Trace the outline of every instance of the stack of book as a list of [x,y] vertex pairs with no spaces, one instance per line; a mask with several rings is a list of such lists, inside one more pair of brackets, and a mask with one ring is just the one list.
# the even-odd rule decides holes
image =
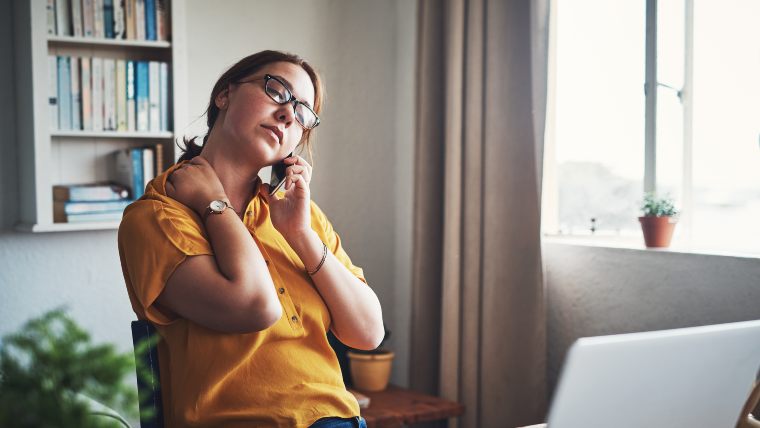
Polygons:
[[128,205],[141,197],[147,184],[155,177],[157,172],[163,172],[163,147],[160,143],[153,146],[119,150],[112,154],[113,172],[112,181],[104,183],[92,183],[68,185],[53,185],[54,213],[54,222],[59,223],[103,222],[120,221],[124,210]]
[[169,131],[169,72],[167,63],[154,61],[137,61],[95,57],[55,56],[50,55],[49,60],[49,111],[52,129],[67,130],[108,131]]
[[169,41],[168,0],[47,0],[47,26],[49,35],[100,38]]
[[126,187],[113,183],[94,183],[92,184],[66,185],[57,185],[53,186],[54,206],[54,223],[71,223],[117,221],[121,219],[123,211],[131,201]]

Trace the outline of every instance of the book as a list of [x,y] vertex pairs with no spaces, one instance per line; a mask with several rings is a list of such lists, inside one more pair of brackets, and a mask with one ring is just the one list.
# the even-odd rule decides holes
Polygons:
[[126,39],[136,39],[135,13],[136,4],[136,0],[125,0],[125,7]]
[[69,0],[56,0],[55,4],[56,26],[57,31],[57,35],[62,36],[71,36],[71,21],[69,7]]
[[146,40],[145,27],[145,0],[136,0],[135,5],[135,16],[136,40]]
[[102,183],[75,184],[71,185],[53,185],[53,195],[54,201],[77,201],[81,202],[98,201],[112,201],[128,199],[129,193],[127,187],[115,183],[106,182]]
[[159,107],[160,115],[160,131],[169,131],[169,80],[168,63],[164,62],[160,62],[160,77],[159,81],[160,103]]
[[76,37],[82,37],[84,33],[83,33],[82,10],[82,0],[71,0],[71,14],[73,35]]
[[106,38],[114,38],[114,20],[113,13],[114,15],[113,4],[113,0],[103,0],[103,20],[104,34]]
[[154,146],[155,151],[156,167],[155,172],[156,170],[156,176],[164,172],[164,149],[163,144],[159,143]]
[[126,60],[120,59],[116,61],[116,130],[121,131],[127,131],[127,111],[126,86],[127,82],[126,73]]
[[94,11],[93,9],[94,5],[93,0],[82,0],[82,12],[83,32],[85,37],[94,37],[94,17],[93,15]]
[[91,104],[92,110],[92,127],[93,131],[103,131],[103,59],[98,57],[91,57],[91,78],[92,90],[91,94],[92,98]]
[[103,113],[104,119],[103,126],[104,130],[116,130],[116,92],[115,88],[116,72],[115,60],[111,58],[105,58],[103,61]]
[[122,210],[133,201],[129,199],[122,199],[124,200],[106,201],[54,201],[54,213],[69,215],[72,214],[97,213]]
[[143,173],[143,189],[147,187],[148,183],[156,177],[155,151],[153,147],[146,147],[142,149]]
[[93,0],[93,30],[95,38],[101,38],[105,37],[104,18],[104,0]]
[[160,67],[158,62],[154,61],[150,61],[148,64],[149,70],[148,94],[149,104],[149,127],[150,131],[161,131],[160,116]]
[[113,166],[112,170],[114,175],[113,180],[120,184],[128,187],[131,191],[131,198],[135,200],[140,198],[143,194],[144,190],[143,184],[144,184],[142,171],[143,171],[142,149],[137,148],[135,149],[124,149],[114,152],[113,157]]
[[124,39],[126,31],[125,23],[125,19],[124,0],[113,0],[113,30],[115,39]]
[[49,35],[53,35],[57,34],[56,27],[56,4],[55,0],[47,0],[46,6],[47,24],[47,32]]
[[70,60],[71,96],[71,129],[76,130],[81,130],[81,103],[79,58],[72,56]]
[[80,86],[82,103],[82,129],[87,130],[92,130],[92,90],[90,65],[92,60],[88,57],[82,57],[80,60],[81,72],[80,70],[81,80]]
[[146,40],[156,40],[156,9],[155,0],[145,0],[145,30]]
[[118,210],[116,211],[108,211],[97,213],[67,214],[60,215],[56,216],[54,212],[54,222],[59,223],[73,223],[96,222],[117,222],[121,220],[123,215],[123,210]]
[[135,62],[131,60],[126,60],[126,97],[127,119],[127,131],[136,131],[136,113],[135,90]]
[[70,61],[69,57],[63,56],[59,56],[57,60],[58,62],[58,91],[59,111],[59,129],[64,130],[71,130],[71,90]]
[[168,0],[155,0],[156,6],[156,32],[157,40],[165,41],[169,40],[169,31],[168,8]]
[[48,97],[50,129],[59,129],[58,95],[58,61],[57,56],[51,54],[48,58]]
[[136,68],[135,90],[136,110],[136,131],[149,131],[149,66],[147,61],[136,61]]

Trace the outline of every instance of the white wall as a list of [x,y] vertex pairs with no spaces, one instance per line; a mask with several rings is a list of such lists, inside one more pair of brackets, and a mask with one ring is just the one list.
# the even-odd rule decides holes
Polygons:
[[546,271],[548,310],[548,360],[550,389],[554,388],[566,352],[574,340],[581,337],[675,328],[760,319],[760,259],[690,254],[662,251],[608,248],[545,242],[543,248]]

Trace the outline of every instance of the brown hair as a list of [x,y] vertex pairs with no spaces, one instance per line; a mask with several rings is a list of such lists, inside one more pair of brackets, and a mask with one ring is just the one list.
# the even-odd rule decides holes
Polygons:
[[[218,117],[220,111],[215,102],[216,97],[231,85],[258,71],[266,65],[278,62],[287,62],[300,66],[307,72],[314,86],[315,96],[313,110],[319,115],[323,102],[323,90],[321,78],[309,63],[297,55],[271,50],[266,50],[248,56],[240,60],[221,75],[214,86],[210,96],[209,104],[206,110],[208,132],[203,138],[203,145],[199,145],[195,141],[198,137],[189,138],[183,137],[185,148],[179,147],[183,152],[178,161],[189,160],[200,154]],[[309,155],[309,161],[313,163],[310,137],[313,130],[305,130],[298,147],[305,145]]]

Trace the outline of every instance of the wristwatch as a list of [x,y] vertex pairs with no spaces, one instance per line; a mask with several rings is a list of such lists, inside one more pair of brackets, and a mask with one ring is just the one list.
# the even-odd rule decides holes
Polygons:
[[203,218],[204,223],[210,214],[222,214],[228,207],[234,211],[235,211],[233,207],[230,204],[223,200],[212,200],[209,204],[204,213]]

